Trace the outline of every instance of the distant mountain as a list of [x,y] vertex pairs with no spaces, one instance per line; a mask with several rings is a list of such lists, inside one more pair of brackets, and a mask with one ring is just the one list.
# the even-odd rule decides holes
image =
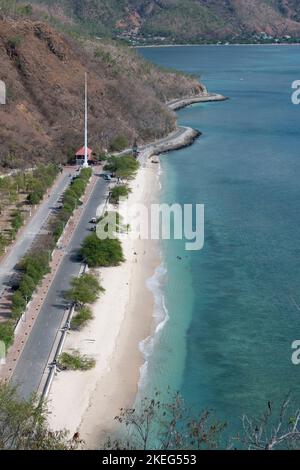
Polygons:
[[51,14],[59,16],[67,15],[72,21],[76,22],[89,31],[99,35],[111,34],[132,39],[136,38],[153,40],[157,42],[165,40],[173,42],[197,42],[221,40],[254,39],[260,41],[266,41],[287,36],[300,38],[300,0],[32,0],[42,8],[50,8]]

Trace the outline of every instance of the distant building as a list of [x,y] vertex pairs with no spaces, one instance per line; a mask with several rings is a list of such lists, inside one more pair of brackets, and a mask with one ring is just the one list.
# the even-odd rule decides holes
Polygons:
[[[85,154],[85,147],[83,146],[82,148],[77,151],[75,155],[76,161],[76,165],[81,166],[84,164]],[[94,162],[92,149],[88,148],[87,149],[88,159],[88,163],[91,164]]]

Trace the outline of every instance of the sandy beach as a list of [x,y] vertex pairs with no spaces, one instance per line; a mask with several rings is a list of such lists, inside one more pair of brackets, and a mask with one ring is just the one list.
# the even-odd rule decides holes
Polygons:
[[[65,352],[75,350],[92,357],[96,360],[96,368],[86,372],[74,371],[56,372],[48,398],[49,424],[53,430],[66,429],[72,435],[78,432],[87,449],[97,449],[118,426],[114,418],[120,414],[120,409],[132,406],[137,395],[141,369],[146,361],[140,349],[141,342],[153,335],[157,326],[154,316],[154,295],[147,286],[147,282],[155,273],[156,269],[161,263],[159,241],[127,238],[122,243],[126,262],[118,267],[96,269],[105,292],[93,307],[94,319],[80,332],[69,331],[64,347]],[[188,127],[180,127],[171,132],[168,136],[141,149],[139,160],[141,165],[136,177],[130,184],[131,190],[127,205],[142,204],[147,207],[159,201],[160,184],[159,179],[159,166],[156,155],[161,153],[191,145],[201,132]],[[188,99],[174,101],[173,105],[177,104],[181,107],[194,103],[195,97]],[[102,214],[103,208],[100,203],[98,216]],[[131,220],[122,220],[130,225]]]
[[[120,408],[132,405],[137,392],[140,370],[144,360],[139,348],[140,342],[151,335],[154,328],[153,310],[154,298],[146,284],[147,279],[153,276],[156,268],[160,263],[158,242],[147,240],[132,240],[127,238],[122,241],[126,262],[118,267],[97,269],[105,292],[93,307],[94,319],[81,332],[69,332],[63,351],[77,350],[96,359],[96,368],[86,372],[58,372],[54,380],[49,397],[49,423],[53,430],[66,429],[72,434],[78,432],[88,448],[97,448],[107,433],[112,431],[115,426],[114,417],[119,414]],[[129,204],[142,203],[148,206],[157,200],[159,189],[159,165],[152,163],[152,159],[144,160],[135,180],[130,183],[132,191],[129,197]]]

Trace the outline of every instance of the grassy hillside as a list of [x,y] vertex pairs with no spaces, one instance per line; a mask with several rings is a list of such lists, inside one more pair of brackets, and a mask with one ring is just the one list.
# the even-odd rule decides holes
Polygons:
[[64,161],[78,148],[83,144],[83,122],[84,72],[88,71],[89,86],[90,144],[97,152],[109,147],[116,137],[122,136],[130,145],[136,137],[142,142],[165,134],[175,127],[175,117],[164,104],[168,99],[201,92],[201,87],[196,80],[174,72],[164,72],[140,58],[134,50],[108,42],[98,41],[80,42],[65,36],[43,22],[18,19],[2,18],[0,22],[0,57],[1,65],[0,78],[7,84],[7,104],[0,107],[0,136],[1,144],[0,165],[10,167],[22,165],[27,166],[38,160],[53,160]]
[[116,36],[128,39],[148,40],[154,42],[164,41],[197,42],[222,40],[250,39],[265,41],[262,31],[271,37],[282,38],[287,35],[294,37],[300,37],[300,5],[298,0],[228,0],[224,1],[216,0],[29,0],[50,17],[62,20],[67,17],[77,29],[79,25],[86,31],[99,36],[112,34]]

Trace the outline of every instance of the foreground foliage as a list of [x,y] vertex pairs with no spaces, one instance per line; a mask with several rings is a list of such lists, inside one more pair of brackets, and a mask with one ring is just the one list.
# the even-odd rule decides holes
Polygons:
[[16,389],[2,384],[0,384],[0,449],[29,450],[67,450],[76,449],[80,443],[75,439],[69,440],[67,433],[64,431],[54,432],[49,430],[47,424],[47,411],[44,405],[38,402],[37,398],[33,397],[26,401],[22,401],[18,396]]
[[[187,406],[181,396],[177,393],[173,395],[169,391],[169,398],[163,402],[158,391],[153,398],[144,398],[139,405],[134,408],[120,410],[120,415],[114,419],[121,425],[116,435],[112,435],[100,447],[106,450],[201,450],[225,448],[230,449],[268,450],[283,449],[300,449],[300,410],[296,411],[290,398],[286,398],[280,406],[275,406],[272,402],[268,402],[265,413],[258,417],[242,416],[242,430],[239,436],[227,437],[228,428],[226,424],[216,419],[210,411],[206,410],[196,414]],[[0,384],[0,450],[6,449],[29,450],[69,450],[78,448],[82,444],[77,433],[71,441],[65,431],[54,432],[49,430],[47,423],[47,410],[45,404],[40,403],[34,395],[29,400],[21,400],[18,396],[16,389],[6,385]],[[60,359],[69,369],[78,370],[83,365],[84,370],[91,365],[93,360],[75,352],[68,355],[64,353]]]

